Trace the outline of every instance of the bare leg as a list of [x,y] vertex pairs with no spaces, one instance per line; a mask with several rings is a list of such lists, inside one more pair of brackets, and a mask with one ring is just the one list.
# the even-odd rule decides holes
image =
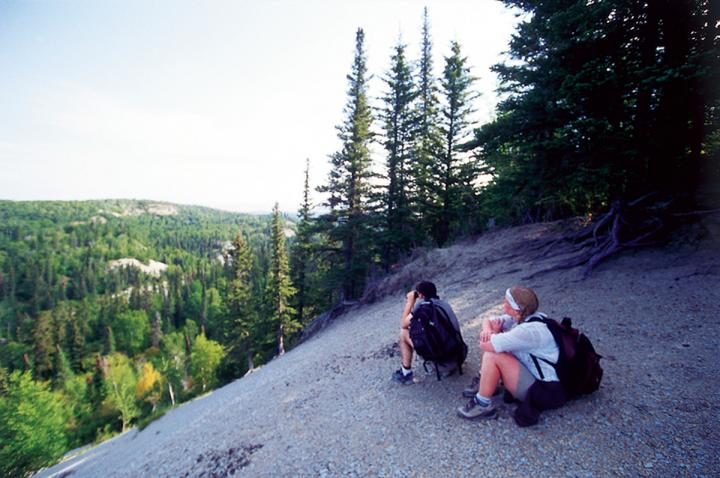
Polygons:
[[402,328],[400,331],[399,342],[399,346],[401,354],[402,366],[408,369],[411,368],[412,362],[412,358],[414,349],[411,341],[409,335],[408,329]]
[[515,395],[517,388],[520,372],[521,363],[511,354],[506,352],[500,353],[488,352],[484,352],[482,357],[481,376],[479,387],[479,394],[484,397],[491,397],[494,393],[499,383],[502,378],[505,387],[511,394]]

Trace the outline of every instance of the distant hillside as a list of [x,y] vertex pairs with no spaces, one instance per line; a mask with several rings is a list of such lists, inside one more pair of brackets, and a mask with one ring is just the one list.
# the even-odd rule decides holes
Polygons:
[[[129,424],[154,417],[166,408],[246,373],[248,356],[241,354],[236,342],[251,327],[237,321],[241,317],[228,298],[237,292],[228,258],[234,249],[232,244],[240,234],[248,251],[248,269],[241,292],[247,310],[264,319],[264,300],[271,249],[271,215],[251,215],[152,201],[106,200],[102,201],[0,201],[0,391],[7,387],[20,393],[24,385],[16,373],[27,371],[32,381],[25,385],[45,389],[64,409],[56,411],[67,425],[58,444],[60,451],[113,435]],[[258,365],[274,355],[273,331],[254,327],[258,340],[252,357]],[[115,395],[120,384],[112,375],[121,369],[128,402]],[[295,222],[284,216],[282,227],[289,238],[295,229]],[[202,352],[213,367],[197,365]],[[0,462],[6,443],[0,434]],[[38,427],[30,441],[44,434]]]

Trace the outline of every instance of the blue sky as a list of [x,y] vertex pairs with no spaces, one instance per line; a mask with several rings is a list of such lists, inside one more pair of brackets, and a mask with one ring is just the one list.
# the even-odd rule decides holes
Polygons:
[[[489,69],[506,49],[517,18],[497,1],[317,0],[209,1],[0,1],[0,180],[0,200],[139,198],[208,206],[237,211],[269,211],[276,200],[284,211],[299,207],[305,158],[310,158],[312,186],[324,181],[328,170],[327,156],[339,147],[334,126],[341,122],[357,27],[365,29],[371,96],[381,96],[392,48],[401,35],[411,58],[418,57],[423,6],[429,7],[436,70],[439,75],[451,40],[459,41],[478,81],[477,123],[487,121],[494,108],[496,80]],[[322,198],[314,192],[315,203]]]

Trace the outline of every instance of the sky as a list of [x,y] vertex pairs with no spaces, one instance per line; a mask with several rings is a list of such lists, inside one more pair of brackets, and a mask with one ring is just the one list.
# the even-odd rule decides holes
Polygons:
[[[310,160],[310,183],[313,188],[325,180],[329,169],[328,156],[340,147],[335,126],[342,122],[357,29],[363,27],[370,79],[369,93],[376,105],[385,88],[382,78],[389,69],[392,50],[400,38],[407,46],[409,58],[418,59],[423,7],[428,6],[436,75],[440,74],[452,40],[458,41],[476,80],[473,88],[482,95],[474,104],[476,126],[492,118],[498,83],[489,66],[500,62],[519,18],[496,0],[258,0],[254,1],[124,0],[0,0],[0,199],[23,200],[146,199],[207,206],[237,212],[268,212],[277,201],[283,211],[294,211],[300,206],[306,157]],[[379,170],[384,159],[377,147],[374,159]],[[313,191],[313,203],[320,204],[323,196]]]

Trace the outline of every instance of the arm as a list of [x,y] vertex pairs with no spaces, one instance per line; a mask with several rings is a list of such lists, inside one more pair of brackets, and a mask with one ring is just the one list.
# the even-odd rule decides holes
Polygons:
[[407,293],[406,298],[406,302],[402,313],[401,320],[401,329],[408,329],[410,324],[410,320],[412,316],[411,312],[414,306],[416,299],[415,294],[414,290]]
[[500,319],[492,319],[484,318],[482,324],[482,329],[480,335],[480,342],[481,344],[489,342],[491,335],[499,333],[502,331],[502,327],[503,321]]

